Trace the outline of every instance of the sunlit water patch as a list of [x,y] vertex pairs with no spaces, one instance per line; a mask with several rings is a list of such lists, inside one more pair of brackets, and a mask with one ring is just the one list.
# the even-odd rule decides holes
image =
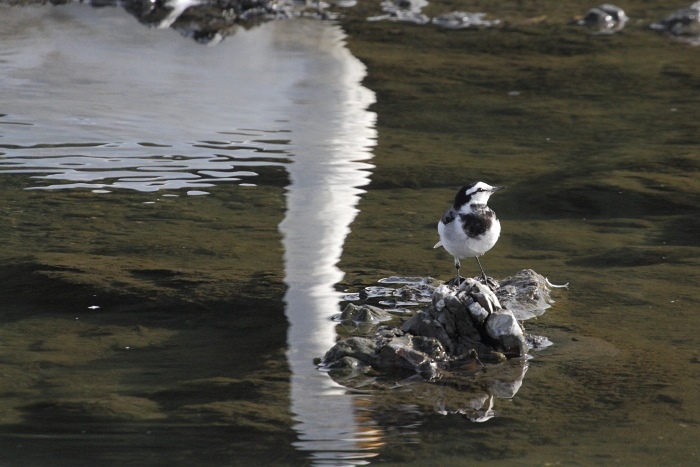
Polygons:
[[[146,192],[150,191],[207,188],[223,182],[232,182],[244,185],[253,185],[257,176],[256,167],[282,165],[288,163],[289,153],[283,149],[274,149],[273,145],[257,140],[231,140],[222,142],[196,142],[192,144],[184,143],[176,146],[150,143],[66,144],[40,144],[28,146],[0,145],[0,149],[6,152],[5,158],[0,160],[0,172],[5,173],[28,173],[37,183],[28,189],[54,189],[85,188],[100,193],[108,192],[112,189],[131,189]],[[261,136],[266,132],[258,131]],[[280,147],[285,143],[277,143]]]
[[25,173],[32,177],[29,188],[53,189],[80,188],[104,191],[120,188],[148,191],[167,189],[203,189],[222,183],[256,184],[257,167],[287,165],[292,155],[289,144],[294,136],[285,117],[291,90],[304,76],[304,60],[294,52],[299,43],[282,44],[284,33],[276,26],[257,28],[217,47],[204,47],[181,39],[171,31],[156,31],[144,28],[119,9],[94,9],[74,5],[51,9],[11,9],[0,20],[4,50],[0,73],[4,93],[0,129],[0,173]]

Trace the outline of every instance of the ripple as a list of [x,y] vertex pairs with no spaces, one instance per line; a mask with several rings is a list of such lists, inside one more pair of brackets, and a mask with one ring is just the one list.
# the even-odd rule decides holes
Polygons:
[[[34,181],[50,181],[52,184],[39,184],[26,188],[47,190],[68,189],[86,189],[110,192],[106,188],[130,189],[145,192],[164,190],[211,187],[218,183],[238,183],[260,175],[253,168],[258,167],[287,165],[290,161],[290,154],[284,146],[289,140],[261,140],[253,144],[228,141],[172,145],[152,142],[122,143],[66,143],[19,145],[1,145],[7,151],[0,161],[0,173],[13,174],[31,174]],[[166,148],[177,153],[145,154],[143,148],[156,149]],[[212,153],[210,149],[235,151],[235,155]],[[66,149],[81,149],[80,154],[69,154]],[[248,182],[246,186],[256,186]],[[264,131],[257,131],[258,136]],[[273,151],[268,146],[275,146]]]

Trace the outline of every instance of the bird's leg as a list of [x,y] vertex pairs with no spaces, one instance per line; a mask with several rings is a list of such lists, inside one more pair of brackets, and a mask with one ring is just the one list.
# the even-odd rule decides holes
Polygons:
[[460,268],[460,263],[459,259],[455,258],[455,264],[456,272],[455,281],[455,285],[457,288],[460,284],[460,276],[459,272]]
[[484,283],[488,284],[488,279],[480,262],[477,255],[475,258],[480,269],[482,274],[483,280],[484,278]]

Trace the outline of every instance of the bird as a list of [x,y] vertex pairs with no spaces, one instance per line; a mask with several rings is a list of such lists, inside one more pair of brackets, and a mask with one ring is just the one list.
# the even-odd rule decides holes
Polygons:
[[492,194],[504,188],[503,186],[492,186],[480,181],[463,186],[456,194],[453,206],[446,211],[438,223],[437,228],[440,239],[433,248],[437,248],[441,246],[454,257],[456,271],[455,282],[456,287],[460,284],[460,259],[474,257],[481,271],[484,282],[488,284],[488,279],[478,257],[489,251],[496,243],[501,233],[501,225],[494,211],[487,206],[487,202]]

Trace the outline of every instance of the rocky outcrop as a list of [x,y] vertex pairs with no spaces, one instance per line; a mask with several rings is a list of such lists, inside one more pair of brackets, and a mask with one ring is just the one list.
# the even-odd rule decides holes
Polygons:
[[485,285],[473,279],[467,279],[456,291],[447,286],[440,287],[435,291],[431,304],[403,324],[401,328],[406,333],[434,338],[438,340],[450,355],[457,358],[466,354],[473,350],[480,356],[488,356],[497,351],[507,356],[524,356],[527,352],[523,331],[513,313],[502,308],[494,292]]
[[700,33],[700,0],[685,8],[680,9],[672,13],[664,19],[650,25],[651,28],[658,31],[667,32],[676,36],[693,36],[697,37]]
[[612,34],[621,31],[629,19],[624,11],[619,7],[612,4],[606,3],[590,9],[583,18],[577,21],[577,24],[588,27],[592,30],[594,34]]
[[[531,270],[524,270],[498,283],[494,281],[486,285],[474,279],[465,279],[458,288],[442,285],[435,287],[429,304],[397,327],[381,326],[369,337],[351,337],[340,341],[326,353],[321,364],[328,369],[343,368],[366,371],[416,373],[427,379],[435,379],[457,367],[480,371],[484,364],[502,363],[509,358],[524,357],[530,348],[547,346],[548,342],[545,338],[526,335],[520,321],[542,314],[550,305],[549,291],[551,286],[547,279]],[[354,320],[363,315],[376,322],[386,317],[377,312],[382,310],[348,305],[344,314]]]

